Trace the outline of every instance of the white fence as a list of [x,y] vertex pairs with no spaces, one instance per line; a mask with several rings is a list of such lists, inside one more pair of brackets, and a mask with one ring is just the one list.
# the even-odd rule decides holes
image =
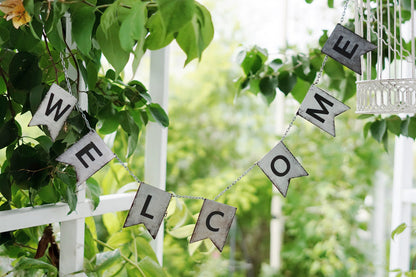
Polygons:
[[[134,197],[135,193],[105,195],[100,197],[100,203],[94,211],[91,201],[85,198],[85,184],[79,187],[78,198],[78,203],[75,211],[68,215],[69,209],[67,203],[61,203],[3,211],[0,212],[0,232],[5,232],[25,228],[43,225],[51,223],[60,223],[60,276],[65,276],[83,269],[84,255],[84,244],[85,218],[119,211],[129,210]],[[165,189],[166,171],[167,129],[155,123],[150,122],[147,127],[146,134],[145,159],[145,182],[154,185],[161,189]],[[167,100],[168,92],[167,88],[168,80],[168,50],[166,49],[151,52],[150,79],[149,90],[152,96],[153,102],[159,103],[167,111]],[[156,239],[153,243],[153,247],[160,263],[162,263],[163,249],[163,229],[160,229]],[[78,274],[75,276],[85,276],[85,274]]]

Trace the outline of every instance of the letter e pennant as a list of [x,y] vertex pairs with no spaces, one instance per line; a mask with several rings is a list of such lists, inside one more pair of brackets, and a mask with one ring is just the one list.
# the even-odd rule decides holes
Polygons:
[[309,121],[324,131],[335,137],[335,128],[334,117],[350,109],[349,107],[336,99],[326,92],[316,86],[312,85],[306,95],[297,113],[299,115],[305,119]]
[[143,223],[153,238],[155,239],[168,207],[172,194],[165,191],[149,185],[141,183],[139,188],[134,199],[124,224],[123,228]]
[[376,46],[360,36],[356,34],[340,24],[337,24],[336,27],[326,42],[322,49],[322,53],[326,54],[355,72],[361,75],[361,64],[360,57],[364,54],[377,48]]
[[56,158],[57,161],[72,165],[76,170],[78,182],[76,183],[79,185],[85,181],[101,168],[115,157],[114,153],[111,150],[104,142],[96,132],[90,132],[73,145],[62,154]]
[[212,200],[205,199],[201,210],[194,230],[190,240],[190,243],[196,242],[207,238],[211,239],[211,240],[220,252],[222,252],[224,246],[232,223],[236,212],[236,208],[231,206],[216,202]]
[[283,143],[284,142],[279,142],[276,146],[259,161],[258,164],[260,168],[275,186],[284,197],[286,197],[289,184],[291,178],[301,177],[304,176],[308,176],[308,174],[305,170]]
[[57,85],[53,83],[50,89],[41,103],[33,117],[29,123],[29,126],[44,125],[48,127],[52,141],[54,141],[58,135],[65,121],[71,112],[77,101],[77,99],[66,91]]

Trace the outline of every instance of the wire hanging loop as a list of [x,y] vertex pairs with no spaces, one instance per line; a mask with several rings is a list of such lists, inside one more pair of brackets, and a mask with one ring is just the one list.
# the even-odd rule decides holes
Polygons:
[[71,83],[70,85],[70,80],[67,67],[66,66],[62,52],[60,54],[61,63],[62,65],[68,92],[75,96],[78,96],[78,101],[75,105],[75,108],[80,112],[83,119],[87,128],[91,131],[95,131],[91,126],[86,116],[86,114],[80,106],[79,103],[79,94],[78,90],[76,94],[73,93]]

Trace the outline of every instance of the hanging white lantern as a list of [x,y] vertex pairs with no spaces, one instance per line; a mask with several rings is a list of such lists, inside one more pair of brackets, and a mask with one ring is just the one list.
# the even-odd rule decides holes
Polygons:
[[374,54],[368,53],[361,58],[363,74],[357,76],[357,101],[356,112],[374,114],[388,113],[392,114],[407,113],[416,113],[416,86],[415,63],[415,25],[414,0],[379,0],[372,2],[368,0],[355,0],[355,23],[356,33],[377,44],[377,49]]

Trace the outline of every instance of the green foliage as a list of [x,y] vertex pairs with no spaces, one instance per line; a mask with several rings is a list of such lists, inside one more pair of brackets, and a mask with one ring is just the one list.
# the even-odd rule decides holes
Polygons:
[[[55,159],[89,131],[84,116],[93,128],[102,136],[115,133],[114,152],[128,161],[139,148],[139,140],[143,130],[150,120],[169,127],[169,118],[161,106],[153,101],[145,86],[139,80],[124,81],[122,72],[131,56],[135,58],[133,64],[136,68],[147,49],[160,49],[176,39],[186,55],[186,64],[195,59],[199,59],[213,37],[213,28],[210,13],[204,6],[193,0],[155,1],[121,0],[56,1],[24,0],[24,6],[31,18],[29,22],[17,28],[1,14],[0,25],[0,146],[1,151],[0,169],[0,208],[6,210],[66,201],[72,213],[77,207],[76,174],[72,167],[58,163]],[[121,221],[117,219],[117,226],[110,224],[107,215],[102,218],[103,233],[100,241],[106,245],[106,241],[114,242],[112,234],[127,233],[130,239],[122,244],[106,246],[105,253],[98,243],[95,225],[90,223],[85,236],[94,240],[85,241],[86,271],[90,276],[98,276],[104,272],[117,270],[127,276],[163,275],[145,236],[132,230],[121,231]],[[49,137],[49,132],[45,126],[25,128],[30,118],[36,111],[53,82],[78,97],[81,87],[87,87],[88,111],[73,110],[54,143]],[[1,234],[2,255],[14,258],[14,273],[33,276],[42,272],[52,277],[57,274],[57,267],[46,256],[39,260],[33,258],[37,247],[39,236],[43,225],[32,229],[34,234],[24,236],[26,229]],[[117,189],[115,182],[131,181],[128,177],[119,175],[121,170],[111,163],[109,170],[96,174],[95,179],[90,178],[87,182],[86,196],[92,200],[94,208],[98,207],[101,193],[110,193]],[[113,68],[102,74],[101,57],[106,58]],[[74,41],[67,41],[71,35]],[[69,71],[69,81],[65,78]]]

